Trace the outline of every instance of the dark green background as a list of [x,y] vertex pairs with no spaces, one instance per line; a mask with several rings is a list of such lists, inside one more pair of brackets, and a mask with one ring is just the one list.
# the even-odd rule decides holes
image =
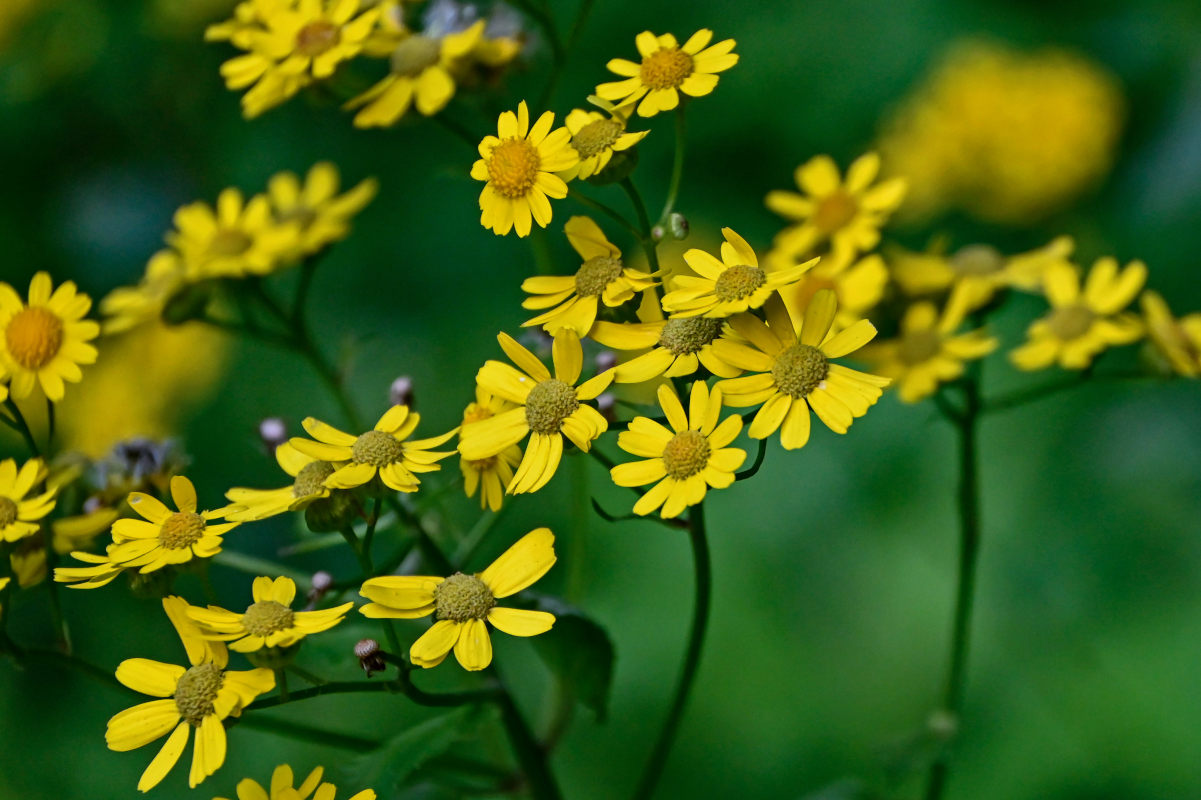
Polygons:
[[[201,26],[167,26],[144,4],[80,0],[50,6],[10,38],[0,56],[0,277],[23,288],[36,269],[74,280],[95,297],[137,279],[180,205],[231,185],[257,192],[272,173],[331,158],[349,181],[377,175],[382,191],[318,273],[313,316],[327,354],[350,354],[354,396],[369,418],[382,413],[393,376],[412,374],[428,432],[455,425],[479,364],[500,354],[493,337],[522,321],[520,279],[533,269],[528,243],[480,228],[468,148],[436,124],[419,120],[388,131],[358,131],[331,104],[305,96],[248,124],[217,73],[230,48],[201,42]],[[967,702],[948,797],[985,800],[1201,797],[1201,491],[1201,421],[1196,382],[1095,385],[987,420],[982,427],[983,547]],[[950,621],[956,547],[954,438],[930,405],[904,407],[889,395],[843,438],[820,428],[804,451],[785,454],[773,445],[761,475],[715,495],[709,504],[715,578],[713,621],[695,694],[662,783],[661,796],[801,797],[849,776],[881,786],[887,770],[903,762],[940,693]],[[1072,232],[1084,262],[1104,253],[1148,261],[1151,282],[1178,312],[1201,308],[1197,278],[1201,181],[1201,11],[1194,2],[1034,2],[834,0],[732,4],[701,0],[692,3],[598,2],[552,105],[562,115],[607,77],[606,59],[634,56],[633,36],[644,28],[685,37],[700,26],[737,39],[742,62],[689,111],[688,164],[679,205],[706,241],[728,224],[762,247],[778,225],[761,203],[768,189],[789,187],[795,165],[822,151],[845,163],[869,146],[883,115],[958,36],[985,34],[1025,47],[1068,44],[1117,74],[1129,102],[1129,121],[1112,177],[1073,209],[1028,230],[986,229],[958,217],[897,235],[917,247],[935,230],[1015,251]],[[610,721],[600,726],[583,710],[552,761],[569,798],[627,797],[667,706],[686,632],[692,586],[686,537],[648,522],[608,526],[592,515],[572,516],[574,484],[586,482],[611,509],[629,501],[594,464],[572,457],[545,493],[519,499],[474,568],[536,524],[559,533],[561,562],[537,588],[564,592],[609,629],[618,651]],[[22,672],[0,663],[0,797],[128,797],[157,744],[128,755],[106,751],[103,725],[129,698],[93,681],[49,669]],[[275,486],[281,477],[254,441],[263,416],[340,418],[329,398],[299,359],[254,343],[240,346],[218,397],[182,432],[203,504],[233,485]],[[118,585],[65,598],[79,653],[108,669],[132,655],[177,660],[183,655],[153,601],[134,600]],[[182,764],[154,793],[161,797],[229,795],[242,776],[266,781],[274,764],[339,766],[350,756],[241,728],[232,731],[226,767],[191,794]],[[412,705],[357,697],[293,705],[283,716],[383,739],[426,716]],[[446,113],[480,135],[495,131],[495,113],[541,91],[549,59],[540,51],[493,96],[457,98]],[[497,657],[528,708],[546,708],[554,687],[528,642],[497,636]],[[653,208],[661,201],[670,159],[670,119],[654,119],[636,179]],[[301,658],[351,678],[350,643],[376,629],[353,619]],[[266,555],[295,536],[290,520],[242,527],[229,546]],[[19,600],[12,628],[24,642],[47,640],[43,588]],[[1025,297],[1005,307],[998,327],[1008,348],[1042,305]],[[988,393],[1047,379],[1014,374],[999,352],[984,364]],[[558,202],[548,241],[564,273],[575,268],[561,226],[578,205]],[[218,588],[228,606],[247,601],[249,578],[218,569]],[[333,550],[295,563],[353,575],[348,554]],[[425,679],[454,686],[462,674],[450,663]],[[453,517],[470,525],[475,505],[452,499]],[[464,743],[465,753],[506,752],[492,741]],[[572,19],[575,3],[554,3],[560,20]],[[899,783],[901,796],[916,796],[918,780]]]

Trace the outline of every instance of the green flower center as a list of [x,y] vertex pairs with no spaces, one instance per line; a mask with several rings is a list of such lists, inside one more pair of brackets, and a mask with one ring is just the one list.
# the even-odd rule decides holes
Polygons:
[[317,20],[300,29],[296,36],[295,47],[297,54],[310,58],[314,58],[326,52],[338,44],[340,40],[340,31],[339,27],[325,20]]
[[234,257],[244,254],[252,245],[252,239],[241,231],[234,229],[221,229],[213,237],[208,246],[208,254],[213,257]]
[[314,461],[300,470],[295,479],[292,489],[293,497],[300,499],[321,495],[327,490],[324,484],[325,479],[335,471],[333,465],[324,461]]
[[452,620],[456,622],[463,622],[470,619],[485,619],[489,611],[496,603],[493,593],[483,581],[474,575],[456,573],[443,581],[434,589],[435,615],[438,620]]
[[1000,252],[992,246],[980,244],[966,246],[957,251],[951,258],[949,262],[952,269],[962,275],[986,275],[1000,271],[1004,264],[1004,259]]
[[901,341],[898,352],[899,357],[905,364],[914,365],[924,363],[938,355],[942,347],[942,338],[935,330],[922,330],[905,333]]
[[295,613],[289,608],[275,601],[262,601],[255,603],[248,607],[242,618],[242,624],[246,631],[252,635],[264,637],[276,632],[292,627]]
[[440,61],[441,45],[437,40],[421,35],[412,35],[401,42],[392,53],[391,60],[391,69],[393,73],[400,75],[414,77]]
[[677,480],[684,480],[700,472],[708,465],[711,449],[708,439],[696,430],[686,430],[675,435],[666,445],[662,456],[667,474]]
[[615,120],[607,119],[599,119],[589,123],[580,129],[572,138],[571,144],[582,159],[596,156],[616,143],[624,131],[623,125]]
[[7,527],[16,521],[18,517],[18,504],[9,498],[0,496],[0,528]]
[[387,432],[371,430],[358,437],[352,447],[352,460],[358,463],[370,464],[377,467],[381,467],[403,460],[403,444]]
[[199,514],[191,512],[176,512],[166,519],[160,526],[159,539],[162,545],[169,549],[183,549],[193,544],[203,536],[206,525],[204,518]]
[[63,322],[56,314],[42,307],[26,307],[11,318],[5,330],[5,336],[8,352],[17,363],[27,370],[37,370],[47,365],[58,353],[62,344],[64,331]]
[[694,66],[692,55],[678,49],[662,49],[644,58],[639,71],[642,84],[652,89],[664,89],[678,87],[693,72]]
[[850,222],[858,212],[859,208],[858,203],[853,196],[842,190],[837,190],[821,200],[812,218],[814,224],[823,234],[830,234],[840,229]]
[[1085,305],[1075,304],[1056,309],[1048,321],[1051,330],[1058,339],[1065,341],[1076,339],[1084,335],[1090,328],[1095,318],[1094,312]]
[[489,180],[494,190],[503,197],[510,199],[524,197],[534,185],[537,179],[541,162],[541,158],[536,147],[525,139],[519,138],[511,138],[503,141],[494,147],[487,161]]
[[715,282],[714,293],[721,300],[727,302],[744,299],[752,294],[766,283],[766,276],[763,269],[746,265],[735,265],[724,270]]
[[530,392],[525,403],[525,414],[530,429],[536,433],[548,435],[558,433],[564,420],[578,409],[579,404],[574,387],[554,378],[539,382]]
[[598,256],[587,260],[582,264],[575,275],[576,292],[581,296],[591,296],[600,295],[610,283],[621,275],[624,265],[620,259],[603,256]]
[[214,703],[223,682],[223,671],[214,664],[207,663],[191,667],[179,678],[174,694],[174,699],[180,716],[197,729],[206,717],[214,713]]
[[658,344],[677,356],[693,354],[715,341],[721,330],[722,320],[699,317],[691,318],[669,319],[662,329]]
[[771,374],[777,387],[783,392],[796,399],[804,398],[821,384],[828,377],[829,365],[827,357],[816,347],[799,343],[790,347],[778,356],[771,370]]

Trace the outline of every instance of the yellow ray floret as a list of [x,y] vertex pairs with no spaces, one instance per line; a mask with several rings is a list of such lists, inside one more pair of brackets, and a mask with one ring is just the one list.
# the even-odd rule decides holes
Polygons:
[[1201,373],[1201,313],[1193,313],[1178,319],[1174,318],[1167,304],[1158,293],[1148,290],[1139,297],[1148,334],[1154,345],[1167,361],[1174,372],[1185,377],[1198,377]]

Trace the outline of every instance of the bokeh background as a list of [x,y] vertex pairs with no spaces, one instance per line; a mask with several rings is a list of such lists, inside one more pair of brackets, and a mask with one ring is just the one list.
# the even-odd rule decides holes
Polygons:
[[[0,8],[0,278],[23,288],[37,269],[77,283],[95,298],[138,279],[180,205],[232,186],[258,192],[272,173],[332,159],[349,182],[376,175],[381,191],[317,273],[313,319],[325,352],[346,363],[355,400],[370,418],[383,411],[393,377],[410,374],[429,431],[455,426],[479,364],[498,354],[494,334],[521,321],[519,281],[534,265],[527,242],[481,229],[465,144],[427,120],[380,131],[356,131],[330,101],[304,96],[248,124],[217,73],[230,48],[202,43],[203,27],[229,13],[229,0],[6,0]],[[982,428],[983,542],[967,701],[948,797],[985,800],[1201,797],[1201,396],[1194,381],[1090,385],[986,420]],[[607,77],[606,59],[634,55],[633,36],[644,28],[686,36],[702,26],[737,40],[742,61],[689,114],[688,160],[680,203],[700,244],[728,224],[763,247],[780,224],[762,205],[767,190],[790,188],[793,167],[822,152],[845,164],[874,144],[898,107],[965,38],[984,38],[1026,54],[1050,45],[1068,49],[1110,76],[1123,101],[1112,164],[1056,208],[1000,221],[961,207],[942,208],[890,228],[890,239],[920,249],[935,234],[1016,252],[1071,233],[1084,264],[1103,254],[1147,260],[1152,285],[1180,312],[1201,309],[1198,221],[1201,217],[1201,7],[1191,0],[1034,3],[991,0],[821,0],[743,4],[698,0],[688,3],[598,2],[562,76],[552,108],[564,114]],[[841,797],[855,784],[916,797],[925,723],[940,694],[949,635],[956,557],[954,436],[929,404],[905,407],[889,394],[843,438],[819,429],[804,451],[786,454],[773,444],[764,471],[708,503],[715,576],[713,622],[695,690],[659,796]],[[561,562],[539,588],[563,594],[606,627],[618,652],[608,722],[581,709],[552,760],[568,798],[615,798],[629,795],[668,702],[684,643],[693,585],[686,537],[650,523],[604,524],[572,499],[582,485],[613,509],[629,501],[593,463],[571,457],[545,493],[518,499],[480,556],[481,565],[529,527],[548,524],[561,536]],[[118,435],[174,433],[193,460],[189,472],[210,507],[230,485],[275,486],[281,477],[255,436],[263,416],[340,418],[335,406],[303,362],[288,352],[188,331],[169,341],[122,345],[130,366],[117,376],[68,388],[73,407],[64,422],[78,446],[100,456]],[[152,749],[117,755],[104,748],[104,724],[128,697],[73,673],[0,664],[0,798],[129,797]],[[154,601],[134,599],[117,585],[64,598],[78,652],[109,670],[125,657],[179,658],[179,646]],[[161,797],[229,796],[242,776],[266,780],[274,764],[344,766],[354,755],[238,728],[224,769],[192,793],[180,767],[154,792]],[[298,703],[274,715],[382,739],[420,721],[426,713],[406,702],[347,697]],[[456,99],[446,113],[483,137],[500,110],[539,93],[550,61],[534,36],[525,64],[489,96]],[[546,707],[555,687],[527,641],[497,639],[498,659],[528,708]],[[635,179],[656,206],[670,165],[671,121],[656,118]],[[246,525],[229,543],[271,558],[297,538],[295,521]],[[353,676],[349,645],[371,628],[357,621],[312,650],[310,665]],[[11,623],[19,640],[46,641],[45,587],[20,596]],[[1003,308],[997,329],[1009,348],[1042,305],[1019,297]],[[983,365],[988,393],[1047,379],[1014,373],[1000,351]],[[350,555],[332,549],[286,557],[300,570],[354,571]],[[566,272],[576,265],[561,232],[571,201],[556,204],[549,245]],[[217,589],[232,605],[246,594],[248,577],[217,568]],[[486,726],[457,749],[475,755],[505,752]],[[452,494],[443,501],[456,525],[471,525],[476,505]],[[445,667],[431,685],[456,685],[455,667]],[[20,455],[19,441],[0,438],[0,455]],[[553,3],[559,20],[571,20],[575,2]],[[1048,113],[1046,135],[1052,142],[1063,125]],[[1135,363],[1133,349],[1104,363]]]

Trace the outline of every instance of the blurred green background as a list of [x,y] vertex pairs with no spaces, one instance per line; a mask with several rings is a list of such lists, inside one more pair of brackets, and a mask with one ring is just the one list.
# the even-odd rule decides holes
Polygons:
[[[202,43],[203,25],[224,18],[230,2],[38,1],[0,33],[1,278],[23,289],[37,269],[76,282],[94,297],[138,279],[180,205],[232,186],[258,192],[272,173],[332,159],[349,182],[377,175],[382,190],[319,270],[312,314],[326,352],[346,360],[356,401],[372,419],[384,409],[393,377],[412,375],[426,432],[455,426],[479,364],[500,354],[493,337],[522,321],[520,281],[534,267],[527,242],[495,236],[478,225],[478,185],[466,175],[474,154],[435,123],[410,120],[393,130],[359,131],[330,103],[304,95],[248,124],[217,73],[232,48]],[[1184,381],[1093,385],[985,420],[982,431],[983,545],[965,714],[947,797],[985,800],[1201,797],[1201,394]],[[715,576],[713,620],[695,692],[659,796],[800,798],[847,779],[916,797],[921,781],[904,770],[943,684],[956,561],[954,436],[929,404],[905,408],[889,394],[843,438],[821,428],[803,451],[786,454],[773,444],[764,471],[708,503]],[[883,117],[957,38],[981,33],[1023,48],[1064,44],[1102,64],[1119,77],[1129,110],[1115,168],[1103,184],[1066,211],[1019,229],[985,226],[954,214],[892,235],[915,248],[937,232],[1015,252],[1070,232],[1084,264],[1103,254],[1147,260],[1154,286],[1179,313],[1201,309],[1197,222],[1201,215],[1201,7],[1194,2],[1027,2],[972,0],[820,0],[742,4],[697,0],[693,3],[597,3],[552,104],[563,115],[604,79],[607,58],[634,56],[633,36],[644,28],[685,37],[700,26],[737,40],[742,59],[689,114],[688,162],[679,205],[705,243],[725,224],[765,247],[778,224],[761,202],[768,189],[790,188],[793,167],[820,152],[846,163],[871,145]],[[570,799],[629,795],[668,703],[686,633],[693,586],[686,537],[650,523],[606,524],[593,515],[573,515],[573,487],[584,483],[612,510],[630,502],[595,464],[573,456],[544,493],[518,499],[479,559],[477,568],[534,525],[550,525],[560,537],[560,562],[538,589],[563,593],[607,628],[618,650],[610,717],[603,725],[582,709],[551,762]],[[126,755],[105,749],[104,724],[129,698],[70,672],[19,669],[0,661],[0,798],[128,797],[158,744]],[[281,474],[257,444],[256,425],[264,416],[341,418],[326,393],[299,358],[258,344],[237,343],[224,379],[180,434],[204,505],[215,506],[230,485],[280,486]],[[78,652],[108,670],[132,655],[175,661],[183,655],[155,601],[132,599],[120,585],[65,595]],[[224,769],[192,793],[181,766],[154,792],[161,797],[229,795],[243,776],[266,781],[275,763],[336,768],[352,755],[237,727]],[[298,703],[274,715],[383,739],[427,716],[409,703],[351,696]],[[539,93],[550,58],[537,48],[495,95],[458,97],[446,113],[482,136],[495,129],[495,112]],[[528,708],[546,708],[554,687],[528,642],[497,637],[497,658]],[[670,121],[655,118],[635,179],[656,206],[670,165]],[[347,648],[375,628],[353,618],[303,660],[349,678],[358,670]],[[229,546],[268,556],[295,537],[295,520],[274,520],[231,533]],[[20,641],[47,641],[45,587],[18,597],[11,627]],[[1007,349],[1042,306],[1032,297],[1008,303],[997,326]],[[984,363],[987,393],[1048,379],[1013,373],[1000,351]],[[564,273],[576,267],[560,229],[577,205],[557,203],[548,241]],[[350,554],[332,550],[292,560],[301,569],[354,574]],[[218,592],[233,607],[248,594],[248,577],[217,569]],[[475,501],[447,500],[460,524],[474,521]],[[447,664],[428,683],[457,686],[462,673]],[[460,746],[465,753],[506,752],[488,738]],[[136,377],[140,392],[159,392],[154,373]],[[559,20],[571,20],[576,3],[553,3]],[[18,441],[0,440],[4,455],[20,455]],[[67,390],[87,401],[86,380]],[[616,188],[597,193],[621,205]]]

